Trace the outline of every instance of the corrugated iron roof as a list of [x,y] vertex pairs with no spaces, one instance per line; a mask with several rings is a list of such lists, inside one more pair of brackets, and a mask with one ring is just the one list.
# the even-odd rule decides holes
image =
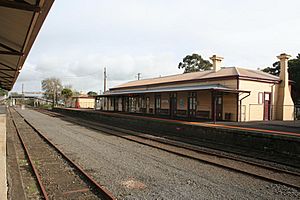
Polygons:
[[42,25],[54,1],[55,0],[26,0],[22,1],[2,0],[0,2],[0,73],[0,87],[1,87],[7,90],[11,90],[27,57],[29,52]]
[[163,84],[175,82],[189,81],[193,80],[210,79],[215,79],[225,77],[235,76],[242,77],[246,77],[256,79],[260,79],[272,81],[278,81],[279,77],[271,75],[267,73],[257,70],[246,69],[237,67],[227,67],[215,72],[211,70],[203,71],[199,72],[195,72],[180,74],[173,75],[155,78],[145,79],[134,81],[128,82],[109,89],[112,90],[135,87],[152,85],[159,84]]
[[241,92],[245,92],[249,93],[249,91],[236,90],[236,89],[229,88],[219,84],[212,84],[208,85],[204,85],[184,86],[179,86],[167,87],[153,88],[139,89],[133,90],[135,89],[118,91],[114,91],[106,92],[108,93],[101,95],[97,95],[100,96],[112,96],[116,95],[135,94],[154,93],[167,92],[171,92],[190,91],[209,90],[213,90],[220,91],[236,93]]

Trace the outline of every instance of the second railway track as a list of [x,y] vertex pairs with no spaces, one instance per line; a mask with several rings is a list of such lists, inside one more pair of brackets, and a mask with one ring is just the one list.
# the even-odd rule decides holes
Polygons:
[[41,112],[48,115],[52,117],[59,117],[68,118],[67,120],[80,125],[84,126],[119,137],[142,144],[163,150],[172,153],[218,166],[224,168],[236,171],[275,183],[282,184],[300,190],[300,173],[297,171],[292,171],[268,165],[268,163],[260,162],[262,163],[255,162],[244,157],[240,157],[239,155],[231,156],[224,154],[213,152],[208,151],[200,148],[177,141],[171,140],[164,138],[154,136],[147,134],[132,131],[107,125],[76,118],[76,120],[66,116],[48,111],[43,110],[39,112]]
[[89,199],[116,199],[107,189],[100,185],[76,164],[71,160],[32,126],[24,120],[22,116],[13,109],[9,109],[10,116],[18,136],[34,173],[39,186],[41,197],[43,199]]

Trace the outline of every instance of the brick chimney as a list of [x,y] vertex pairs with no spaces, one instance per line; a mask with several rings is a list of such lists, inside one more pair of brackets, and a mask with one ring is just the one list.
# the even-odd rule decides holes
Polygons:
[[213,64],[213,71],[216,72],[220,70],[221,68],[221,61],[224,59],[221,57],[219,57],[215,55],[213,55],[213,56],[209,58],[212,60]]
[[280,120],[293,120],[294,118],[294,104],[292,100],[289,85],[288,64],[288,60],[291,56],[285,53],[283,53],[276,57],[280,60],[280,76],[279,74],[280,79],[280,83],[278,87],[277,98],[277,107],[276,105],[277,113],[277,119]]

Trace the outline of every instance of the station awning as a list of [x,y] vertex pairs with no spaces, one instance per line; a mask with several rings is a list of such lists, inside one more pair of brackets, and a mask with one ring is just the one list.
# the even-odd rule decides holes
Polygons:
[[239,93],[241,92],[246,93],[250,93],[250,91],[248,91],[238,90],[226,87],[219,84],[211,84],[210,85],[206,85],[186,86],[182,86],[154,88],[145,89],[135,90],[128,90],[116,91],[108,92],[102,95],[98,95],[99,97],[112,96],[124,95],[137,94],[152,93],[171,92],[191,91],[210,90],[224,92],[235,93]]
[[21,70],[31,48],[44,21],[54,1],[55,0],[0,0],[0,87],[7,90],[11,90]]

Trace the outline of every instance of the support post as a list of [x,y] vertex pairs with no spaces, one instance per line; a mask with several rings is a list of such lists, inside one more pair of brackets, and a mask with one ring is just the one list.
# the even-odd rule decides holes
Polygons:
[[103,93],[107,92],[106,91],[106,86],[107,82],[106,84],[107,79],[106,68],[105,66],[104,71],[104,92]]
[[217,101],[216,95],[216,91],[212,91],[213,103],[213,121],[215,125],[216,123],[217,114],[215,113],[217,113],[216,109]]

